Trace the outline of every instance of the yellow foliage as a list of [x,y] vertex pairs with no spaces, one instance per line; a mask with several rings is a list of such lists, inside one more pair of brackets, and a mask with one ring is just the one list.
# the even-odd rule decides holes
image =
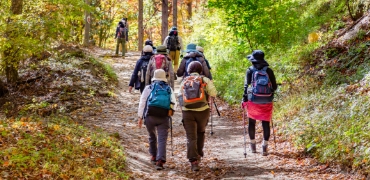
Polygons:
[[318,42],[316,41],[320,40],[321,36],[321,33],[313,32],[314,33],[310,33],[308,36],[308,42],[311,43]]

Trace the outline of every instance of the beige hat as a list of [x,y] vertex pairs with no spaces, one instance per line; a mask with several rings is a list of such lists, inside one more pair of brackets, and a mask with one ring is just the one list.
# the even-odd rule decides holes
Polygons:
[[196,50],[202,53],[204,52],[204,49],[200,46],[196,46]]
[[152,81],[158,80],[156,81],[162,81],[167,82],[166,75],[165,71],[162,69],[156,69],[154,72],[154,77],[152,79]]
[[153,52],[153,50],[152,46],[148,45],[145,45],[143,49],[143,52]]

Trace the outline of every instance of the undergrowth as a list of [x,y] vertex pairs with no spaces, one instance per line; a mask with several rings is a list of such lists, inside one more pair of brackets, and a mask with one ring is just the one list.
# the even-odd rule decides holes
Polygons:
[[110,136],[100,131],[92,131],[64,116],[57,116],[44,118],[37,116],[25,116],[20,118],[4,119],[0,120],[0,157],[0,169],[2,178],[41,179],[45,178],[58,179],[128,179],[128,175],[124,173],[125,161],[125,157],[122,147],[116,138]]

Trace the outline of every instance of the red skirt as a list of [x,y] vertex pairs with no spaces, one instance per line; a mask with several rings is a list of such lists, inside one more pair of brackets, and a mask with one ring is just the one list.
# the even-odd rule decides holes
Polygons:
[[248,117],[256,120],[269,121],[271,120],[273,111],[273,104],[272,102],[267,104],[256,104],[248,100],[246,108]]

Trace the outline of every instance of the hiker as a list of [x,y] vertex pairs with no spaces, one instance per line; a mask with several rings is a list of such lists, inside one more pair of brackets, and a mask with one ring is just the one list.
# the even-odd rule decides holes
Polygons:
[[122,56],[125,57],[126,49],[126,41],[128,40],[127,37],[127,28],[126,28],[124,23],[123,22],[119,22],[119,26],[116,29],[115,39],[117,39],[116,52],[117,57],[118,55],[120,44],[122,48]]
[[178,34],[177,27],[172,27],[170,31],[168,36],[165,39],[163,43],[163,45],[167,48],[169,52],[169,56],[171,59],[173,63],[174,67],[174,72],[176,72],[178,68],[179,64],[180,51],[183,49],[182,43],[182,39]]
[[204,155],[203,149],[205,140],[205,131],[208,120],[210,116],[210,109],[211,107],[207,103],[212,104],[212,99],[217,95],[217,91],[212,81],[208,78],[200,75],[203,70],[202,64],[198,61],[194,61],[189,64],[187,71],[190,75],[184,79],[180,86],[180,91],[178,96],[182,111],[183,123],[187,138],[187,157],[191,165],[191,169],[194,171],[200,171],[199,163]]
[[146,45],[143,49],[143,54],[140,58],[136,63],[136,65],[132,74],[131,77],[129,84],[129,90],[130,94],[132,92],[132,88],[135,87],[135,89],[140,89],[140,93],[142,93],[145,87],[145,81],[146,77],[147,67],[149,63],[150,58],[154,55],[152,47],[150,45]]
[[156,54],[157,50],[156,51],[156,47],[153,46],[153,44],[152,40],[148,39],[145,41],[145,45],[150,45],[151,46],[153,50],[153,54]]
[[[205,58],[204,51],[203,47],[199,46],[196,46],[196,49],[203,57],[209,70],[211,70],[211,67],[208,60]],[[211,78],[209,79],[212,79],[212,74],[210,73]]]
[[[138,127],[141,128],[144,120],[144,125],[145,125],[149,135],[149,152],[151,156],[151,163],[155,164],[155,168],[158,170],[164,169],[163,165],[165,164],[166,160],[166,147],[168,134],[168,130],[170,127],[170,119],[168,110],[176,104],[175,96],[171,87],[167,84],[167,80],[165,71],[161,69],[155,70],[151,85],[146,86],[140,98],[138,113]],[[168,109],[162,107],[163,104],[166,108],[168,105]],[[159,99],[163,101],[155,101]]]
[[161,45],[157,47],[157,54],[153,56],[149,62],[147,71],[146,76],[145,83],[146,85],[150,84],[151,80],[151,79],[154,75],[154,71],[157,69],[161,68],[162,69],[166,72],[166,76],[168,84],[170,85],[173,90],[174,88],[174,73],[171,61],[169,60],[171,60],[167,55],[167,53],[166,46]]
[[270,135],[270,122],[272,117],[273,109],[273,94],[277,87],[276,79],[272,69],[270,68],[268,63],[264,58],[264,52],[260,50],[254,50],[252,54],[247,56],[247,58],[253,65],[247,69],[246,74],[244,85],[244,91],[242,107],[243,108],[247,109],[247,114],[249,118],[248,132],[250,139],[250,145],[252,153],[256,153],[256,149],[255,130],[256,120],[262,120],[263,133],[262,154],[263,156],[267,156],[268,152],[268,142]]
[[196,45],[191,43],[187,45],[186,50],[186,54],[183,59],[182,59],[179,67],[177,71],[177,76],[185,78],[186,77],[189,75],[187,72],[188,65],[193,61],[197,61],[201,63],[203,68],[201,74],[212,80],[212,76],[209,70],[204,58],[202,54],[196,50]]

